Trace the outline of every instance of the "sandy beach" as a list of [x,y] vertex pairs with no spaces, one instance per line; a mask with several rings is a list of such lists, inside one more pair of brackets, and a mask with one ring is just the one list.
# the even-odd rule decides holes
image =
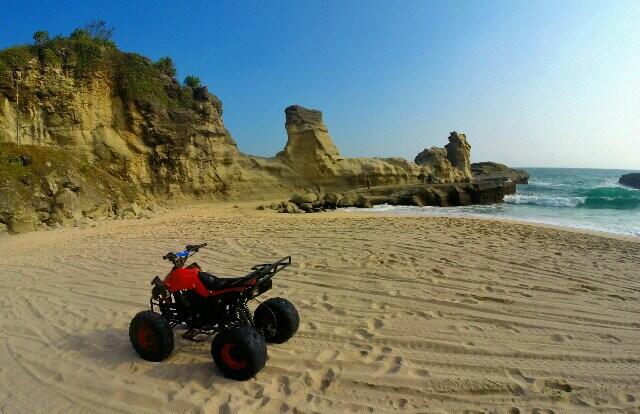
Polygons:
[[[521,224],[474,219],[395,217],[340,212],[294,215],[255,210],[253,206],[224,204],[169,210],[150,219],[110,221],[86,229],[70,228],[0,237],[2,294],[0,329],[0,413],[377,413],[579,413],[640,412],[640,244],[634,240]],[[165,363],[145,362],[134,353],[128,338],[129,320],[148,305],[151,279],[170,270],[162,255],[187,244],[208,241],[210,246],[196,257],[204,269],[219,275],[242,275],[254,264],[293,255],[293,265],[275,278],[274,289],[265,296],[285,296],[297,306],[302,322],[297,335],[286,344],[269,346],[267,366],[254,379],[241,383],[223,378],[210,357],[209,343],[191,343],[176,335],[176,350]]]

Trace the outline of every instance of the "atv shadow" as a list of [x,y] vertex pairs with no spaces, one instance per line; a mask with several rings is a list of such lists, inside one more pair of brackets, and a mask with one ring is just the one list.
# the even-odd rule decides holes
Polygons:
[[59,347],[63,352],[77,354],[76,360],[83,358],[94,361],[106,370],[113,372],[120,372],[127,375],[142,375],[183,384],[194,380],[203,387],[208,388],[217,383],[234,382],[224,377],[213,361],[210,352],[210,340],[198,343],[181,339],[182,331],[177,331],[175,337],[175,346],[172,355],[166,360],[162,362],[151,362],[142,360],[130,344],[128,329],[120,328],[110,328],[106,329],[96,329],[88,334],[69,334]]

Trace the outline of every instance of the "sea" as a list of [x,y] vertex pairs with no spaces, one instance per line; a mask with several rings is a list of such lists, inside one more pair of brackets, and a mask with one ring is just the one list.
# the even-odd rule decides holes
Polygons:
[[348,211],[363,211],[402,215],[447,216],[463,216],[513,220],[604,232],[640,237],[640,191],[618,184],[619,176],[634,171],[624,170],[597,169],[539,168],[525,168],[530,175],[529,183],[525,185],[518,185],[516,194],[507,196],[502,204],[468,206],[456,207],[426,207],[379,205],[369,209],[361,209],[349,208]]

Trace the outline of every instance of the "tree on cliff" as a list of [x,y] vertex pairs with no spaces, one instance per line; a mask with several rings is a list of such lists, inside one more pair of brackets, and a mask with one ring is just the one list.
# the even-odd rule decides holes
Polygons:
[[36,31],[33,36],[36,46],[41,46],[46,43],[49,39],[49,35],[47,31]]
[[83,30],[87,32],[92,38],[100,40],[107,41],[111,40],[113,33],[114,29],[106,26],[106,22],[103,20],[94,20],[85,26]]
[[175,78],[177,72],[173,60],[169,57],[163,57],[153,64],[158,69],[164,74],[172,78]]
[[187,75],[189,76],[186,76],[184,81],[185,85],[186,85],[194,89],[199,87],[201,86],[201,82],[199,78],[198,77],[191,75]]

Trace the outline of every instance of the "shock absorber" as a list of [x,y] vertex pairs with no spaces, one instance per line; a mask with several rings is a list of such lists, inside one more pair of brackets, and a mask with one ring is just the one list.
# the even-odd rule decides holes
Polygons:
[[243,319],[244,319],[245,323],[251,326],[254,326],[253,319],[249,308],[247,302],[244,302],[241,306],[239,310],[240,315],[239,316]]

